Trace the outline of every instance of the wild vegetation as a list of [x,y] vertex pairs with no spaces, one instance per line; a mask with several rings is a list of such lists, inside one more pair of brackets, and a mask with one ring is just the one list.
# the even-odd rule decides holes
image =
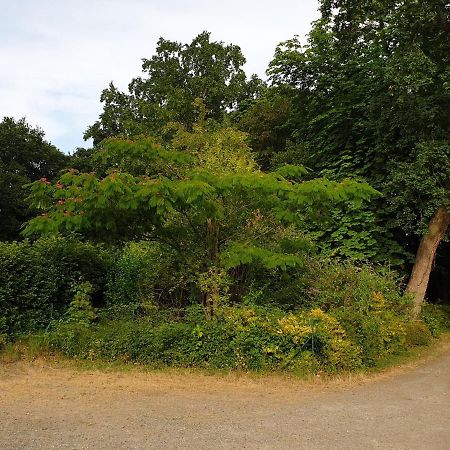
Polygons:
[[[280,44],[268,69],[268,81],[246,76],[242,68],[245,59],[238,46],[215,42],[204,31],[188,45],[160,39],[154,56],[143,60],[143,75],[132,80],[126,93],[111,85],[102,92],[103,113],[86,132],[95,145],[66,156],[45,141],[42,130],[30,128],[24,119],[5,118],[0,126],[0,239],[0,342],[27,340],[45,349],[74,357],[135,362],[157,365],[253,370],[286,370],[302,373],[370,368],[414,346],[427,344],[449,325],[449,307],[424,303],[427,291],[430,302],[448,303],[447,267],[438,250],[445,247],[450,219],[448,185],[450,177],[450,76],[449,9],[445,2],[364,1],[350,6],[347,1],[321,1],[321,18],[314,23],[305,46],[296,38]],[[440,282],[428,284],[434,272]]]

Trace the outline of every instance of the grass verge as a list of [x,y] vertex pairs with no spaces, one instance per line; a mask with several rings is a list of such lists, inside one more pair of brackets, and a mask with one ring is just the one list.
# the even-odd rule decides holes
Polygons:
[[450,350],[450,332],[440,334],[439,338],[433,339],[431,343],[427,345],[414,347],[408,351],[398,355],[392,355],[375,367],[337,373],[305,374],[301,375],[279,371],[261,371],[257,372],[237,370],[228,370],[197,368],[181,368],[115,361],[88,360],[79,358],[71,358],[55,353],[51,353],[42,349],[39,345],[34,345],[32,339],[25,343],[21,342],[11,343],[5,346],[0,352],[0,374],[12,367],[21,366],[44,369],[61,369],[86,372],[129,373],[168,377],[215,377],[219,379],[235,381],[239,380],[253,382],[275,380],[288,383],[299,382],[321,386],[327,385],[347,387],[398,375],[430,362],[440,357]]

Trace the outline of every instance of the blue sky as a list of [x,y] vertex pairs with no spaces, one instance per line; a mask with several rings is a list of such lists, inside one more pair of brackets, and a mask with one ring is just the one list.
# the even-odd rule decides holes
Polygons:
[[77,147],[90,145],[82,139],[83,131],[96,120],[101,111],[100,94],[111,80],[123,90],[132,78],[140,74],[141,59],[151,57],[159,37],[188,43],[203,30],[211,31],[212,39],[240,45],[247,60],[245,71],[263,76],[277,44],[296,35],[303,36],[309,32],[311,22],[317,18],[318,0],[255,1],[251,0],[206,1],[202,0],[76,0],[0,0],[1,13],[0,20],[0,116],[26,117],[30,124],[39,126],[46,132],[46,138],[63,151],[72,153]]

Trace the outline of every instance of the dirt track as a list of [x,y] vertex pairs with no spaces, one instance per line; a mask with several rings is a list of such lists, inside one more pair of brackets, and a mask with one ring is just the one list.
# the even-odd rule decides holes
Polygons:
[[450,449],[450,351],[442,356],[413,369],[392,372],[369,381],[350,381],[314,384],[278,378],[215,377],[202,375],[85,372],[21,362],[0,367],[0,448],[5,449],[286,449]]

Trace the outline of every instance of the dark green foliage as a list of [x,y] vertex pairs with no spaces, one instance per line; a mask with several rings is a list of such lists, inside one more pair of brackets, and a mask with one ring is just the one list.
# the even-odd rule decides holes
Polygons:
[[[375,202],[370,218],[345,214],[346,227],[355,237],[350,236],[345,229],[327,228],[324,233],[340,254],[330,234],[335,233],[338,242],[342,239],[346,256],[364,256],[371,260],[384,260],[397,265],[410,251],[415,252],[423,228],[437,208],[448,203],[448,178],[442,181],[447,174],[450,131],[449,36],[450,10],[447,2],[441,0],[396,2],[391,0],[350,2],[349,1],[320,1],[322,17],[314,23],[306,45],[302,45],[297,37],[278,45],[268,71],[274,89],[286,96],[291,106],[288,118],[271,133],[274,139],[280,129],[290,129],[285,150],[273,158],[274,165],[282,161],[308,166],[314,172],[339,179],[343,177],[362,178],[385,195]],[[388,250],[395,238],[397,249],[391,254]],[[270,127],[265,130],[271,135]]]
[[412,346],[419,346],[428,345],[431,341],[433,337],[430,330],[424,322],[418,321],[412,321],[406,324],[406,341],[407,345]]
[[189,275],[188,268],[181,267],[174,251],[169,247],[146,241],[138,243],[130,243],[123,248],[115,252],[115,258],[108,274],[108,282],[106,288],[106,303],[110,306],[137,304],[145,307],[169,305],[176,306],[183,300]]
[[44,140],[44,132],[38,128],[32,128],[24,119],[16,120],[6,116],[0,124],[0,240],[10,240],[18,237],[21,225],[33,215],[25,201],[26,191],[22,188],[24,184],[43,178],[54,178],[67,162],[68,158],[53,146]]
[[398,287],[399,281],[396,273],[382,267],[376,268],[368,265],[356,266],[348,262],[340,262],[317,255],[305,256],[301,265],[284,271],[259,268],[259,272],[253,276],[253,287],[260,291],[251,293],[253,300],[258,299],[266,304],[283,305],[290,309],[299,307],[304,308],[319,308],[325,311],[329,311],[339,307],[348,307],[354,310],[368,311],[373,305],[375,292],[383,297],[382,305],[400,314],[407,313],[409,300],[403,297]]
[[437,336],[441,333],[450,329],[450,308],[447,304],[446,306],[442,305],[425,304],[422,311],[421,315],[421,319],[427,326],[431,332],[433,336]]
[[107,168],[102,165],[100,161],[94,159],[95,149],[91,148],[78,148],[75,152],[69,156],[69,161],[67,166],[80,172],[86,173],[95,172],[99,174],[104,174]]
[[[435,336],[444,328],[444,315],[430,309],[425,310],[423,323],[409,321],[408,301],[398,291],[394,274],[384,271],[378,272],[370,268],[326,262],[317,258],[305,257],[301,264],[285,268],[261,266],[259,262],[248,272],[248,286],[236,298],[245,305],[238,306],[217,305],[214,318],[207,321],[204,309],[198,305],[177,309],[160,307],[171,297],[170,287],[180,288],[183,270],[165,273],[174,261],[162,253],[160,245],[145,243],[131,244],[119,252],[114,262],[97,246],[61,239],[50,239],[31,245],[27,243],[3,245],[3,254],[9,249],[20,266],[12,268],[16,274],[23,268],[29,275],[13,278],[18,283],[27,283],[32,288],[26,292],[17,284],[15,292],[19,301],[7,304],[0,332],[28,331],[50,325],[52,331],[40,335],[39,341],[51,349],[72,357],[141,363],[156,366],[192,367],[249,370],[284,370],[305,374],[323,370],[328,371],[352,370],[381,364],[392,355],[406,351],[409,347],[428,344],[431,330]],[[108,303],[96,312],[90,300],[92,286],[99,286],[105,279],[104,268],[109,268],[107,295]],[[84,263],[88,268],[101,267],[100,273],[83,273]],[[45,274],[33,267],[46,259]],[[59,255],[57,260],[52,259],[45,251]],[[76,254],[76,262],[67,257]],[[24,267],[25,259],[31,263]],[[9,267],[11,259],[4,264]]]
[[[247,265],[285,269],[302,264],[302,254],[308,251],[307,241],[300,231],[306,222],[325,219],[332,208],[337,209],[346,202],[352,201],[356,210],[378,193],[367,184],[346,180],[339,182],[323,179],[301,180],[308,172],[301,166],[283,165],[270,174],[259,170],[246,143],[246,135],[240,131],[202,121],[190,131],[178,125],[169,143],[161,143],[157,138],[121,139],[116,138],[105,140],[94,157],[111,167],[103,178],[93,173],[66,172],[53,185],[41,180],[31,184],[29,198],[33,205],[44,211],[42,215],[29,221],[24,231],[26,235],[79,232],[88,237],[104,240],[129,241],[144,240],[158,242],[160,255],[150,276],[142,283],[129,291],[131,295],[147,284],[147,300],[164,292],[164,302],[187,304],[186,288],[204,304],[220,302],[225,295],[229,276],[233,276],[232,270]],[[170,280],[166,273],[175,271],[179,278]]]
[[54,238],[38,240],[34,243],[25,242],[0,243],[0,316],[2,320],[2,329],[12,335],[24,332],[29,332],[47,327],[51,321],[59,319],[72,300],[74,287],[78,286],[80,282],[89,282],[92,286],[92,296],[96,304],[102,304],[109,260],[109,256],[101,247],[69,239]]
[[142,134],[160,134],[162,128],[170,122],[179,122],[189,127],[198,120],[198,109],[194,104],[196,99],[201,99],[205,106],[206,117],[220,121],[243,100],[253,98],[260,90],[262,83],[255,75],[248,80],[242,67],[246,61],[239,47],[210,40],[210,33],[202,32],[189,45],[160,38],[157,45],[156,54],[149,59],[143,59],[142,69],[145,76],[134,78],[129,85],[129,93],[120,92],[112,83],[102,92],[101,99],[104,105],[100,119],[86,131],[85,138],[93,137],[95,145],[105,138],[116,136],[132,137]]
[[[353,266],[311,260],[298,267],[283,272],[276,269],[261,272],[261,280],[253,276],[252,287],[241,297],[246,306],[223,306],[218,309],[213,320],[206,320],[201,306],[192,306],[183,310],[161,309],[152,304],[118,306],[112,305],[101,314],[101,322],[88,328],[64,325],[59,326],[47,336],[50,348],[71,356],[93,359],[118,360],[154,365],[251,370],[275,370],[280,369],[302,373],[311,373],[321,370],[331,371],[350,370],[382,364],[392,355],[403,353],[410,347],[429,343],[430,332],[427,324],[440,321],[434,311],[425,322],[410,322],[408,301],[399,294],[394,275],[388,272],[378,272],[368,267],[358,268]],[[134,252],[138,259],[147,257],[138,245]],[[265,285],[258,292],[255,287],[260,285],[263,278]],[[264,306],[251,305],[255,301]],[[283,311],[277,304],[286,306]]]
[[83,326],[63,324],[42,338],[51,350],[73,357],[148,364],[155,366],[190,367],[249,370],[283,370],[304,374],[325,370],[329,372],[358,369],[381,364],[391,355],[404,353],[409,347],[428,344],[430,333],[424,324],[416,321],[413,326],[406,316],[393,312],[378,298],[372,302],[373,311],[367,312],[354,312],[349,308],[337,310],[327,314],[319,309],[303,310],[287,313],[274,307],[266,308],[252,306],[219,308],[215,320],[205,320],[203,312],[195,307],[190,308],[181,315],[162,315],[155,309],[133,319],[112,320],[107,318],[87,329]]
[[[241,103],[240,108],[243,109],[234,115],[234,119],[238,124],[239,128],[248,133],[250,138],[250,145],[255,153],[256,159],[263,169],[266,170],[276,166],[273,161],[279,154],[284,152],[288,143],[292,131],[288,124],[290,115],[292,112],[292,103],[291,105],[292,92],[289,93],[275,89],[265,89],[260,98],[250,101]],[[295,161],[283,161],[298,164],[302,161],[299,158]]]
[[[450,205],[448,189],[450,181],[450,141],[430,141],[417,144],[411,152],[409,162],[401,162],[397,167],[386,187],[390,201],[388,210],[394,224],[404,230],[409,234],[421,235],[426,231],[427,221],[441,205]],[[405,198],[415,200],[405,202]]]

